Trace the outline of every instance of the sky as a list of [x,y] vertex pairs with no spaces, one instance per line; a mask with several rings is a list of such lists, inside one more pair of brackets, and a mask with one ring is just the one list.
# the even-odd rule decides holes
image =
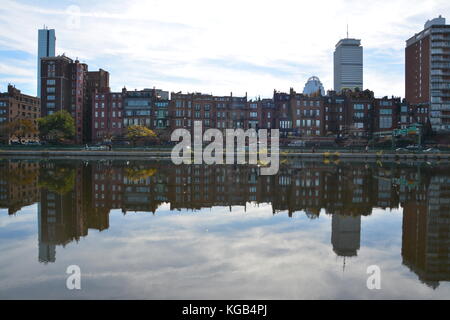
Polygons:
[[376,96],[404,96],[404,49],[406,40],[422,30],[425,22],[439,15],[450,18],[450,0],[333,0],[327,1],[269,0],[126,0],[74,0],[70,1],[30,0],[15,1],[3,0],[0,9],[0,91],[5,91],[9,82],[26,93],[36,95],[37,80],[37,30],[45,25],[56,30],[56,52],[87,63],[91,72],[101,68],[111,73],[111,89],[118,92],[125,86],[130,90],[156,87],[172,92],[198,92],[242,96],[247,93],[249,97],[271,97],[274,89],[287,92],[291,87],[301,93],[309,76],[319,76],[326,90],[333,89],[333,53],[336,43],[346,36],[347,23],[349,27],[349,37],[361,39],[364,50],[364,87],[374,91]]

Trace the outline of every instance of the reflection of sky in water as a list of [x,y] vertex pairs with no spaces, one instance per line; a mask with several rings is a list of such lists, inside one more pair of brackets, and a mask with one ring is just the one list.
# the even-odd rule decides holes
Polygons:
[[[356,298],[360,299],[397,298],[450,298],[450,284],[443,281],[435,291],[419,281],[418,277],[402,264],[401,252],[402,242],[402,210],[374,210],[371,216],[361,218],[361,242],[357,257],[346,258],[338,257],[333,251],[331,243],[331,217],[322,213],[319,219],[309,220],[302,211],[289,218],[284,212],[273,216],[270,205],[249,205],[244,213],[244,207],[234,207],[230,214],[228,206],[191,212],[171,212],[168,205],[163,205],[156,215],[145,213],[130,213],[125,216],[118,210],[110,212],[110,228],[103,231],[89,230],[89,236],[65,246],[56,246],[56,263],[43,264],[38,262],[37,205],[24,208],[15,216],[9,216],[5,210],[0,210],[0,250],[2,254],[0,261],[0,298],[116,298],[183,299],[312,299],[316,298],[335,299]],[[67,265],[78,264],[82,271],[82,291],[68,291],[65,286]],[[382,269],[382,290],[368,291],[366,268],[374,263]]]

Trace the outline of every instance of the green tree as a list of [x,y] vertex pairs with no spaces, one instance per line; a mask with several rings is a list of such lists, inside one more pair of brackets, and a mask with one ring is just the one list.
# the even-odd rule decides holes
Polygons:
[[69,112],[63,110],[55,113],[42,118],[38,119],[39,131],[41,138],[48,141],[53,142],[60,142],[66,139],[72,139],[75,134],[75,122],[73,118]]
[[127,133],[126,135],[128,139],[129,139],[133,142],[133,146],[135,146],[137,140],[150,141],[155,140],[157,136],[155,132],[148,128],[144,126],[138,125],[132,125],[127,128]]

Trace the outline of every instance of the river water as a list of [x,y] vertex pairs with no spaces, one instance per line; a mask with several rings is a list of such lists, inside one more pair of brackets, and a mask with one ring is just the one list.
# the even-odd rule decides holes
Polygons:
[[[0,299],[324,299],[450,299],[450,167],[432,163],[362,163],[315,160],[307,162],[284,161],[277,176],[260,176],[258,166],[212,166],[190,165],[177,166],[165,161],[129,161],[17,160],[0,160]],[[81,290],[69,290],[67,284],[69,265],[80,269]]]

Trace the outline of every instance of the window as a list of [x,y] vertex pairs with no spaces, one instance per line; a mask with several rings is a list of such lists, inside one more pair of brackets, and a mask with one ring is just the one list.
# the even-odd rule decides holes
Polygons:
[[380,117],[380,129],[382,129],[391,128],[392,126],[392,117]]
[[55,103],[53,102],[47,102],[46,106],[48,107],[46,108],[55,108]]
[[354,104],[354,110],[364,110],[364,104]]
[[47,80],[47,86],[53,86],[57,83],[56,82],[55,80],[49,80],[51,79]]
[[55,99],[55,96],[53,95],[48,95],[47,98],[47,100],[52,101],[56,100]]
[[55,87],[47,87],[47,93],[55,93]]

